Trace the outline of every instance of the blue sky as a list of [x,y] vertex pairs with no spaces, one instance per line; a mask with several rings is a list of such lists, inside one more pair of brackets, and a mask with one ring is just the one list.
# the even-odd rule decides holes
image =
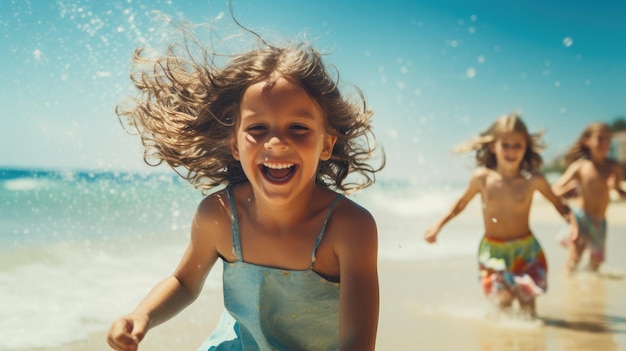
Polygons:
[[[626,1],[469,1],[463,0],[382,2],[296,1],[278,0],[256,1],[233,0],[234,14],[241,23],[269,37],[306,39],[328,54],[327,61],[336,65],[343,79],[362,88],[373,111],[375,130],[388,155],[388,166],[379,177],[408,179],[418,184],[446,181],[465,181],[474,165],[470,156],[451,155],[451,149],[485,129],[498,115],[519,110],[531,131],[544,130],[548,148],[544,155],[547,160],[568,146],[587,123],[597,120],[610,121],[626,112]],[[152,9],[197,23],[213,22],[226,33],[234,27],[228,13],[226,0],[216,1],[0,1],[0,42],[3,52],[0,88],[3,103],[0,132],[0,166],[112,170],[145,170],[138,139],[123,132],[113,111],[117,102],[131,91],[128,71],[133,48],[140,45],[162,46],[168,38],[152,15]]]

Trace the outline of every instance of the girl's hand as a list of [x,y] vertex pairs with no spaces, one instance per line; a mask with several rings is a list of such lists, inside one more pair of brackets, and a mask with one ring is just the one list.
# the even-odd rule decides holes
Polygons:
[[130,315],[118,319],[113,323],[108,333],[107,340],[108,344],[115,350],[122,351],[137,351],[139,342],[142,340],[145,335],[148,322],[147,318],[136,315]]

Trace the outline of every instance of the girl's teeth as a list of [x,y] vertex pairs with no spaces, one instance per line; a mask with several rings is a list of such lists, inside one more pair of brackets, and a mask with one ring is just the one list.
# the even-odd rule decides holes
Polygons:
[[289,168],[293,166],[293,164],[278,164],[268,163],[264,163],[264,166],[268,168],[275,169],[284,169]]

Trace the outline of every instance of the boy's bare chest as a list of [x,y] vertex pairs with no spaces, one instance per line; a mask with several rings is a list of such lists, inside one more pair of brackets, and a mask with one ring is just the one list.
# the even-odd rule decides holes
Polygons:
[[597,165],[591,162],[587,162],[580,168],[580,176],[582,183],[593,187],[598,186],[602,186],[606,187],[608,179],[611,175],[612,169],[609,164]]
[[487,178],[484,184],[483,191],[483,200],[486,204],[495,203],[501,205],[516,205],[523,204],[529,201],[532,195],[532,182],[523,178],[510,179],[492,178]]

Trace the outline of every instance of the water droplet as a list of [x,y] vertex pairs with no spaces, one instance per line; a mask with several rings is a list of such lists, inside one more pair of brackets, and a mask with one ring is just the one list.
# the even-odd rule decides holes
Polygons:
[[563,45],[566,47],[571,47],[573,44],[573,39],[570,37],[565,37],[563,40]]
[[466,72],[466,76],[471,79],[472,77],[473,79],[476,75],[476,69],[472,67],[469,67]]

